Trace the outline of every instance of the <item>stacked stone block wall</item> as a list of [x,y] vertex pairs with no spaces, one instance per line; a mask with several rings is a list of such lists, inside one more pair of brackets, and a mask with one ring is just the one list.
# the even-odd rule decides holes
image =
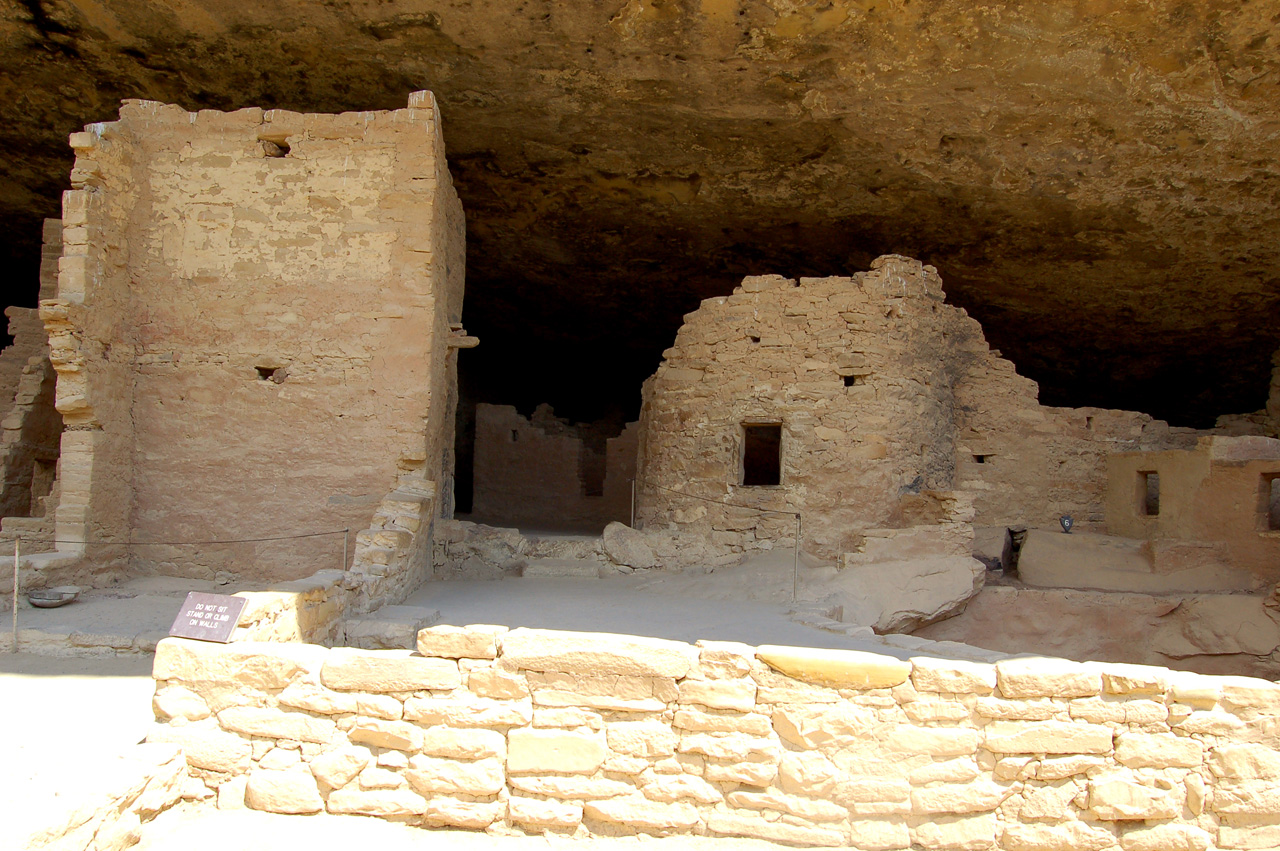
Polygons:
[[1279,835],[1280,684],[1238,677],[1214,678],[1147,667],[1015,657],[989,664],[920,656],[907,660],[867,653],[705,642],[696,645],[636,637],[485,627],[434,627],[419,633],[418,653],[272,644],[215,645],[169,638],[159,645],[155,664],[157,726],[148,738],[182,745],[193,774],[222,805],[292,813],[355,813],[439,826],[612,835],[620,833],[746,836],[799,845],[951,851],[990,849],[1236,849],[1272,847]]
[[[979,325],[962,310],[946,305],[937,271],[905,257],[887,256],[874,261],[871,271],[849,277],[788,279],[780,276],[750,277],[731,296],[710,299],[688,316],[657,372],[645,385],[638,468],[641,520],[709,532],[727,549],[748,549],[790,543],[790,521],[708,504],[705,500],[803,513],[806,547],[830,558],[857,549],[863,529],[910,525],[901,497],[925,490],[966,490],[974,493],[976,526],[1023,524],[1052,528],[1062,514],[1072,514],[1083,528],[1102,528],[1106,454],[1119,449],[1165,447],[1183,438],[1145,415],[1119,411],[1051,409],[1038,405],[1036,383],[1017,375],[1013,365],[988,348]],[[743,426],[780,423],[782,480],[778,486],[743,486]],[[683,498],[672,489],[705,499]]]
[[[407,472],[440,486],[450,484],[455,350],[449,342],[461,326],[463,262],[461,210],[449,179],[434,99],[426,92],[413,95],[407,110],[310,116],[281,110],[195,113],[151,102],[126,101],[117,122],[93,126],[71,138],[78,156],[64,204],[65,245],[58,297],[41,304],[59,374],[58,407],[67,421],[57,536],[63,540],[228,540],[369,527],[371,516]],[[190,548],[88,549],[98,563],[117,555],[130,571],[288,579],[309,575],[335,561],[332,538],[310,538],[273,546]]]

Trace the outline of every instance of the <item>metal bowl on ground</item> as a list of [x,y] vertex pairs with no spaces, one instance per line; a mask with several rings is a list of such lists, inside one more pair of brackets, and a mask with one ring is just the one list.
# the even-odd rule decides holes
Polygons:
[[27,594],[28,600],[32,606],[40,608],[55,608],[74,601],[78,596],[80,589],[75,586],[61,586],[52,588],[31,590]]

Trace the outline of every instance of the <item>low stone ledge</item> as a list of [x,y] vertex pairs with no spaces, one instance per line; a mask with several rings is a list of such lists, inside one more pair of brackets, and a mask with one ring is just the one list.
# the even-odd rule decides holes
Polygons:
[[383,693],[428,690],[452,690],[461,685],[461,676],[456,661],[419,656],[407,650],[367,651],[346,648],[337,648],[331,651],[320,672],[320,682],[328,688],[346,691],[362,690]]
[[835,688],[874,689],[897,686],[907,681],[912,671],[911,663],[880,654],[849,650],[834,650],[764,645],[757,649],[757,658],[778,672],[802,681]]
[[632,636],[621,636],[597,633],[521,629],[507,632],[500,640],[502,661],[512,668],[545,672],[561,672],[592,675],[607,674],[647,677],[684,678],[697,659],[696,647],[680,642]]

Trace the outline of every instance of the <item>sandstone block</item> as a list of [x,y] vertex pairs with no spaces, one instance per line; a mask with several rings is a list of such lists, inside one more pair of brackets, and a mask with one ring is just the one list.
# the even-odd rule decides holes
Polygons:
[[680,682],[678,702],[682,704],[696,704],[715,709],[735,710],[747,713],[754,708],[757,689],[756,683],[749,679],[740,679],[694,680],[686,679]]
[[841,774],[834,764],[823,754],[810,751],[788,751],[783,753],[779,764],[778,779],[779,786],[786,792],[824,798],[830,796]]
[[342,747],[321,754],[312,759],[309,764],[312,772],[316,779],[334,789],[344,787],[352,780],[368,765],[372,758],[370,753],[366,748],[352,747]]
[[914,825],[909,829],[913,843],[925,849],[935,849],[941,851],[982,851],[995,847],[995,838],[998,825],[994,814],[971,817],[937,818]]
[[878,654],[849,650],[831,650],[763,645],[757,649],[757,658],[778,672],[805,682],[836,688],[866,689],[889,688],[907,681],[912,671],[911,663]]
[[556,671],[594,675],[610,673],[624,676],[682,678],[687,674],[697,657],[695,648],[681,642],[630,636],[527,629],[511,630],[501,638],[501,655],[504,662],[515,668],[539,671]]
[[725,799],[718,789],[701,778],[691,775],[679,775],[672,777],[666,777],[642,787],[643,794],[652,800],[668,803],[688,799],[704,804],[715,804]]
[[767,736],[772,732],[773,728],[770,718],[762,714],[754,713],[747,714],[706,712],[698,709],[683,708],[676,711],[673,721],[673,727],[694,732],[737,732],[760,736]]
[[1087,773],[1108,764],[1104,758],[1096,756],[1073,755],[1073,756],[1046,758],[1033,764],[1031,774],[1035,779],[1047,781],[1054,781]]
[[259,760],[258,767],[263,769],[276,770],[285,770],[293,768],[301,763],[302,757],[299,750],[279,747],[275,747]]
[[165,638],[157,644],[153,672],[155,680],[175,680],[190,684],[207,682],[219,684],[233,682],[250,689],[277,690],[285,688],[294,678],[319,670],[329,652],[326,648],[313,645],[245,642],[222,644],[178,638]]
[[478,697],[496,699],[519,699],[529,697],[530,693],[526,679],[523,675],[509,671],[498,665],[470,671],[467,678],[468,689]]
[[422,729],[408,722],[371,719],[360,719],[347,733],[349,740],[355,744],[364,744],[376,747],[411,752],[420,750],[423,737]]
[[1212,844],[1211,834],[1195,826],[1186,824],[1162,824],[1141,829],[1128,831],[1121,836],[1120,843],[1123,851],[1206,851]]
[[616,753],[647,758],[652,757],[668,756],[674,753],[680,737],[668,725],[655,721],[639,721],[635,722],[617,722],[609,724],[605,729],[609,748]]
[[708,831],[715,834],[761,839],[765,841],[812,847],[838,847],[848,844],[848,839],[844,830],[800,826],[779,821],[772,821],[760,816],[718,811],[710,811],[706,817],[706,826]]
[[462,729],[443,727],[434,727],[423,731],[420,749],[422,753],[432,756],[473,760],[491,758],[503,759],[506,754],[506,738],[499,731],[479,729]]
[[703,679],[735,679],[749,676],[755,657],[755,647],[743,643],[706,640],[699,640],[696,644],[699,650],[697,673]]
[[448,797],[435,796],[428,799],[424,813],[424,822],[429,826],[447,826],[478,830],[482,830],[501,818],[506,811],[506,803],[497,801],[489,802],[479,802],[460,800]]
[[700,754],[722,760],[757,759],[776,761],[780,758],[782,752],[779,743],[771,738],[758,738],[743,734],[690,733],[682,736],[677,747],[678,752]]
[[1215,788],[1212,800],[1211,808],[1215,813],[1232,815],[1273,816],[1280,815],[1280,786],[1273,777],[1268,780],[1257,780],[1239,781],[1229,784],[1221,783]]
[[1231,676],[1219,678],[1221,686],[1221,702],[1230,710],[1246,708],[1266,711],[1275,715],[1280,709],[1280,683],[1252,677]]
[[180,745],[189,764],[196,768],[230,774],[242,774],[249,766],[253,753],[252,744],[240,736],[207,727],[192,729],[189,725],[182,727],[152,727],[147,736],[146,742],[161,742]]
[[669,804],[652,801],[642,796],[632,796],[586,801],[583,806],[583,817],[649,831],[668,831],[687,830],[699,825],[698,810],[688,803]]
[[163,720],[179,718],[189,721],[197,721],[209,717],[211,713],[207,704],[199,694],[183,686],[172,686],[158,690],[153,699],[153,709],[157,718]]
[[908,848],[911,843],[910,832],[905,821],[897,819],[860,819],[852,822],[850,826],[850,834],[853,846],[866,851],[897,851]]
[[643,534],[617,521],[608,524],[602,532],[602,544],[605,552],[614,563],[638,569],[646,569],[654,567],[657,563],[652,550],[646,542]]
[[907,725],[900,725],[889,731],[884,740],[884,745],[888,750],[901,753],[922,753],[937,757],[973,755],[977,750],[982,738],[977,730],[967,728],[923,727]]
[[[1134,768],[1197,767],[1204,761],[1203,745],[1195,739],[1167,734],[1121,733],[1115,740],[1116,760],[1127,767]],[[1276,767],[1280,768],[1280,759]]]
[[727,801],[731,807],[740,809],[767,810],[786,813],[809,822],[839,822],[847,819],[849,815],[848,810],[831,802],[773,792],[755,792],[736,791],[728,793]]
[[396,771],[375,766],[364,769],[357,778],[357,783],[361,789],[397,789],[408,785],[405,776]]
[[574,732],[556,729],[521,728],[511,731],[508,738],[507,769],[512,774],[556,773],[565,774],[591,774],[601,767],[607,755],[604,737],[595,733]]
[[494,758],[472,762],[417,755],[411,758],[409,768],[405,773],[405,777],[414,789],[425,796],[430,797],[435,794],[455,795],[462,794],[479,797],[495,795],[506,785],[501,760]]
[[771,784],[777,775],[777,760],[763,755],[754,755],[747,759],[732,761],[707,760],[703,769],[703,775],[706,780],[713,782],[738,783],[749,786],[765,787]]
[[527,677],[535,705],[548,706],[587,707],[606,710],[642,712],[660,712],[678,696],[675,680],[663,677],[599,676],[558,672],[530,672]]
[[918,814],[946,813],[959,814],[995,811],[1011,793],[1010,789],[987,780],[965,784],[940,784],[914,789],[911,794],[912,812]]
[[352,648],[336,648],[330,651],[321,671],[321,683],[329,688],[349,691],[390,692],[408,692],[426,690],[451,690],[461,686],[461,678],[456,661],[418,656],[407,650],[363,650]]
[[1116,837],[1104,828],[1073,821],[1061,824],[1031,824],[1017,823],[1007,825],[1003,835],[1002,848],[1008,851],[1105,851],[1116,847]]
[[985,727],[985,748],[995,753],[1094,754],[1109,753],[1112,749],[1112,733],[1109,728],[1091,724],[1049,721],[1037,722],[1014,722],[996,721]]
[[446,725],[456,727],[508,727],[529,724],[533,718],[533,708],[530,700],[508,701],[479,699],[456,699],[408,698],[404,705],[404,718],[428,725]]
[[971,711],[968,706],[957,700],[923,698],[903,704],[902,709],[909,719],[917,724],[944,722],[965,721],[970,717]]
[[1104,693],[1120,695],[1158,695],[1164,693],[1168,684],[1169,670],[1161,667],[1115,663],[1103,663],[1095,666],[1101,671]]
[[569,728],[586,727],[593,730],[604,730],[604,722],[600,713],[582,709],[566,707],[556,708],[547,708],[539,707],[534,709],[533,727],[560,727]]
[[1280,754],[1274,749],[1261,744],[1243,743],[1216,747],[1209,754],[1209,768],[1213,776],[1231,781],[1276,779],[1280,777]]
[[583,808],[581,804],[542,800],[513,795],[508,800],[508,818],[514,823],[532,827],[573,828],[580,824],[583,816]]
[[343,788],[330,793],[326,803],[328,812],[336,814],[356,814],[386,817],[422,815],[426,812],[427,802],[425,798],[407,789],[383,790],[362,790],[351,788]]
[[1240,733],[1245,725],[1237,716],[1224,711],[1211,710],[1213,711],[1194,711],[1180,721],[1173,720],[1171,715],[1170,725],[1180,733],[1189,735],[1234,736]]
[[303,769],[286,771],[256,770],[249,774],[245,796],[245,800],[249,808],[276,813],[299,814],[317,813],[324,809],[324,802],[320,795],[314,778],[309,771]]
[[984,697],[978,699],[974,706],[974,710],[977,715],[987,718],[1033,721],[1049,720],[1064,715],[1064,706],[1048,699],[1016,700]]
[[437,625],[419,631],[417,635],[417,648],[420,655],[427,657],[496,659],[498,638],[509,630],[506,626],[472,625],[462,627],[443,625]]
[[1245,824],[1239,825],[1220,825],[1218,832],[1217,844],[1222,849],[1240,849],[1244,851],[1272,851],[1280,847],[1280,824]]
[[324,688],[317,683],[307,680],[295,680],[279,696],[278,700],[282,705],[305,710],[319,714],[334,715],[355,713],[357,707],[355,695],[339,692]]
[[1089,788],[1089,810],[1096,818],[1106,821],[1164,819],[1176,818],[1181,814],[1186,792],[1181,785],[1171,788],[1159,788],[1142,784],[1126,778],[1112,778],[1096,778],[1091,780]]
[[1086,697],[1100,694],[1102,689],[1101,675],[1098,669],[1078,663],[1044,657],[1027,657],[1001,660],[995,664],[998,685],[1001,695],[1011,699],[1045,697]]
[[402,717],[403,706],[401,702],[392,696],[383,694],[356,694],[356,700],[357,712],[363,716],[386,720],[398,720]]
[[611,779],[576,776],[510,776],[508,780],[510,787],[518,791],[554,798],[580,800],[602,799],[631,794],[636,791],[636,787],[628,783]]
[[798,705],[781,706],[774,711],[772,719],[774,728],[782,739],[805,748],[815,749],[829,743],[850,739],[860,739],[870,735],[877,723],[875,714],[870,708],[848,704]]
[[830,797],[839,804],[861,812],[866,812],[859,805],[888,803],[902,805],[889,810],[893,812],[908,812],[911,789],[909,782],[904,778],[861,775],[838,778]]
[[217,809],[222,810],[241,810],[247,807],[245,802],[248,779],[246,775],[239,775],[228,779],[218,786],[217,795]]

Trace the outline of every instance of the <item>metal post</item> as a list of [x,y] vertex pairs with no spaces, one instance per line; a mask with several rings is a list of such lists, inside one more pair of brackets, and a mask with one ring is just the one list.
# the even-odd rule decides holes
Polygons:
[[799,551],[800,553],[800,542],[802,531],[802,523],[800,513],[796,513],[796,525],[794,549],[793,572],[793,602],[798,601]]
[[18,653],[18,611],[19,589],[20,555],[20,538],[14,537],[14,554],[13,569],[12,626],[11,653]]
[[345,572],[348,568],[349,542],[350,529],[348,528],[344,530],[344,539],[343,554],[341,570]]
[[636,488],[637,486],[636,479],[631,479],[631,495],[630,518],[630,527],[634,529],[636,524]]

